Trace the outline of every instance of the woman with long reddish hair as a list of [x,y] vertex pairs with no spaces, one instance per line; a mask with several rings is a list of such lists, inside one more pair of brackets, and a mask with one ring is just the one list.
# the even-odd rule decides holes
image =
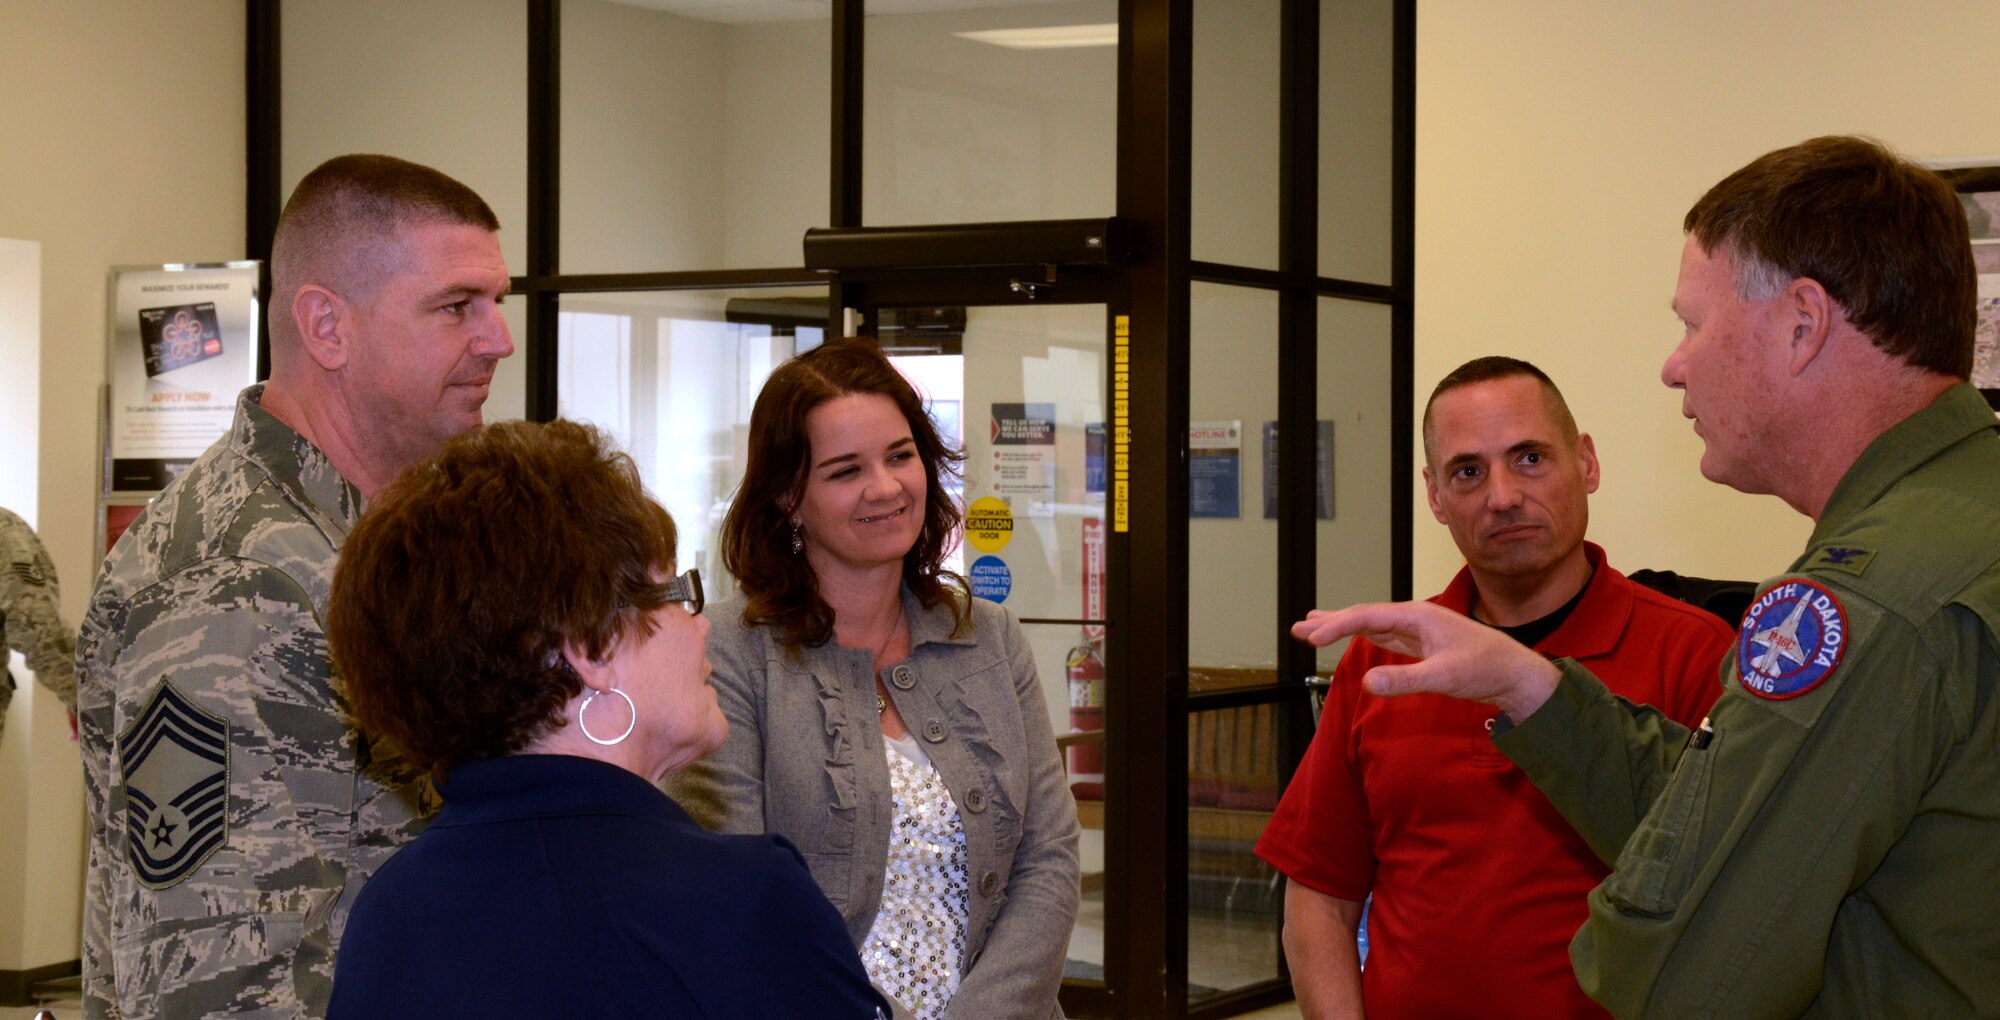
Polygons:
[[721,550],[739,591],[711,609],[713,681],[732,732],[722,748],[676,778],[669,790],[698,818],[722,832],[777,832],[800,848],[816,881],[842,914],[872,980],[906,1016],[1046,1019],[1061,1016],[1056,998],[1078,902],[1077,822],[1030,648],[1015,618],[998,605],[970,597],[962,580],[942,566],[961,518],[941,482],[963,456],[944,445],[915,391],[871,342],[850,339],[828,343],[783,365],[769,378],[752,411],[745,478],[722,527]]

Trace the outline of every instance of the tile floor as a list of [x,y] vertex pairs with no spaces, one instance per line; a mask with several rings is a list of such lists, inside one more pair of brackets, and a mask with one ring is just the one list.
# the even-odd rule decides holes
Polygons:
[[[75,1020],[85,1013],[74,998],[60,1002],[51,1002],[46,1006],[0,1006],[0,1020],[33,1020],[37,1010],[53,1010],[57,1020]],[[1287,1002],[1282,1006],[1273,1006],[1257,1012],[1246,1012],[1237,1020],[1298,1020],[1298,1003]]]
[[[77,1020],[81,1015],[79,1004],[74,1000],[68,1000],[41,1007],[0,1007],[0,1020],[33,1020],[38,1009],[46,1008],[54,1012],[56,1020]],[[1296,1003],[1288,1003],[1240,1016],[1239,1020],[1297,1020],[1301,1015]]]
[[16,1007],[0,1007],[0,1020],[33,1020],[39,1010],[46,1009],[54,1013],[56,1020],[78,1020],[82,1015],[80,1004],[76,999],[67,999],[40,1006]]

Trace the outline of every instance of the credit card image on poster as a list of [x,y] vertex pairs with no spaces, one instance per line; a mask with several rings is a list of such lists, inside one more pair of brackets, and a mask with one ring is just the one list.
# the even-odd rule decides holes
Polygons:
[[156,377],[164,373],[219,356],[224,352],[215,305],[211,302],[142,309],[138,312],[143,353],[148,377]]

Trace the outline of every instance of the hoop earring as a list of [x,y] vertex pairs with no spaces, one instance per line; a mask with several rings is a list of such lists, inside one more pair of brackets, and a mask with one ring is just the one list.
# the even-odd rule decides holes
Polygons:
[[[577,725],[586,737],[598,745],[607,746],[619,744],[630,736],[636,725],[636,707],[629,695],[614,687],[606,691],[592,690],[578,706],[576,716]],[[615,738],[607,739],[598,738],[590,732],[584,719],[589,703],[606,693],[617,695],[625,700],[631,715],[627,728]]]
[[791,520],[791,535],[790,544],[791,552],[795,555],[801,554],[803,547],[801,524],[800,519],[794,516]]

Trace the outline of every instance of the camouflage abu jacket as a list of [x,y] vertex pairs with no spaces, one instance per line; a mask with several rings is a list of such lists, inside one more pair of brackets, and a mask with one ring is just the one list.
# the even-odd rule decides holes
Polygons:
[[241,394],[231,430],[167,488],[115,546],[91,599],[79,645],[81,740],[91,825],[84,925],[84,1012],[87,1017],[324,1017],[335,955],[349,909],[363,882],[394,850],[414,837],[436,804],[428,783],[352,727],[335,683],[321,624],[338,548],[362,508],[360,495],[314,446],[260,407],[261,385]]

